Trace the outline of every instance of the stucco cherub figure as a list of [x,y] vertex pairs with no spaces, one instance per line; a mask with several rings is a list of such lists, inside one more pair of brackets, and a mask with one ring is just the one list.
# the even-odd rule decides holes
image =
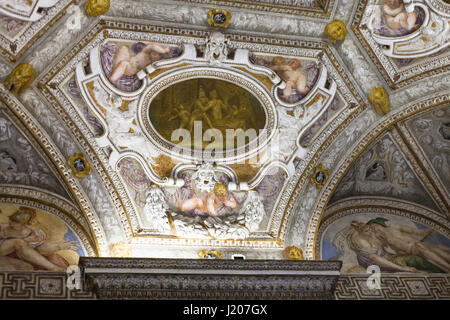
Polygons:
[[99,16],[106,13],[109,10],[110,6],[110,0],[88,0],[85,4],[86,14],[90,16]]
[[36,72],[34,70],[32,66],[26,63],[22,63],[17,66],[5,80],[3,83],[7,89],[11,91],[14,95],[18,95],[21,92],[26,89],[31,85],[34,80],[36,76]]
[[388,113],[389,111],[390,104],[389,100],[389,96],[385,88],[373,88],[370,93],[368,99],[370,103],[375,109],[378,114]]
[[332,43],[335,43],[336,41],[340,41],[344,40],[345,36],[346,36],[347,32],[346,26],[344,22],[340,20],[333,20],[333,21],[326,25],[325,29],[324,31],[328,38]]

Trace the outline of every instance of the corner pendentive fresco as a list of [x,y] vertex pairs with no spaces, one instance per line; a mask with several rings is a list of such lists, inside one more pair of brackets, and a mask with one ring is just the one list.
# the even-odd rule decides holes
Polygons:
[[450,242],[449,238],[420,223],[414,222],[407,218],[390,215],[374,214],[357,214],[343,217],[332,223],[324,232],[321,243],[321,258],[325,260],[341,260],[343,264],[341,273],[366,273],[367,268],[372,265],[379,265],[381,272],[443,273],[448,273],[450,269]]
[[66,224],[57,217],[35,209],[23,206],[4,204],[0,206],[0,271],[56,271],[65,272],[70,265],[77,265],[80,256],[86,256],[79,240],[72,230],[68,228]]

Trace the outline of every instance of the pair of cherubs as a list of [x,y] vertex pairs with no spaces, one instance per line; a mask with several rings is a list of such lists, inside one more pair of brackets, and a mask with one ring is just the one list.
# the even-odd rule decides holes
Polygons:
[[286,82],[286,86],[283,90],[283,97],[287,98],[292,95],[294,88],[301,94],[306,94],[311,90],[307,85],[307,78],[301,71],[297,70],[302,67],[301,61],[297,59],[292,59],[286,63],[286,59],[282,57],[276,57],[272,59],[272,64],[270,68],[275,71],[278,71],[283,80]]

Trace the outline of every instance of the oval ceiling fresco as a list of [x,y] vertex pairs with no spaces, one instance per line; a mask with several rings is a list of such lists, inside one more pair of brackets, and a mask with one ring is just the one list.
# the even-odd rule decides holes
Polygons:
[[[220,79],[199,78],[182,81],[170,86],[159,93],[151,102],[149,110],[149,119],[156,132],[167,141],[181,146],[202,150],[212,148],[219,150],[225,150],[237,148],[249,143],[266,124],[266,117],[264,109],[259,100],[251,93],[237,85]],[[239,133],[240,129],[244,132],[254,131],[255,135],[249,134],[240,139]]]

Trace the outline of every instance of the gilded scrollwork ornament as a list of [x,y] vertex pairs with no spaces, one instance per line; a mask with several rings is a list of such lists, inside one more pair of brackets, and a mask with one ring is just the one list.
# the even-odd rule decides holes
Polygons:
[[96,17],[104,14],[109,11],[110,5],[110,0],[88,0],[85,4],[86,13],[88,16],[92,16]]
[[389,95],[385,88],[373,88],[370,93],[368,99],[370,103],[375,109],[378,114],[382,115],[388,113],[390,108]]
[[339,20],[336,19],[326,25],[324,32],[332,43],[336,43],[336,41],[343,41],[347,33],[347,29],[345,24],[343,21]]
[[21,63],[9,74],[3,83],[7,89],[11,91],[15,96],[22,92],[30,86],[34,80],[36,76],[36,72],[30,64],[26,63]]
[[289,260],[304,260],[303,252],[302,249],[295,246],[288,246],[290,247],[286,247],[283,251],[283,255],[284,259]]
[[69,165],[72,170],[74,175],[78,178],[82,179],[85,175],[89,175],[91,171],[91,167],[85,157],[82,153],[77,152],[74,156],[70,157],[69,156],[68,163]]

